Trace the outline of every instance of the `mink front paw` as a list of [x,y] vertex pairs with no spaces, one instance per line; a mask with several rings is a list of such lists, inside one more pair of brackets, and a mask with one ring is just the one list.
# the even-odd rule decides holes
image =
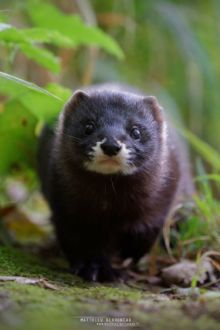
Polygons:
[[112,282],[116,280],[119,276],[119,275],[118,271],[112,268],[109,262],[109,261],[104,258],[100,258],[95,257],[97,258],[92,258],[88,260],[82,260],[74,263],[71,267],[71,271],[72,273],[81,277],[85,280],[87,281],[94,282]]

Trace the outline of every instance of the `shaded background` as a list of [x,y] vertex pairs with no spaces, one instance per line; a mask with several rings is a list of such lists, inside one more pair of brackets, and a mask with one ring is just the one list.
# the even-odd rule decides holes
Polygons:
[[[6,221],[8,227],[25,239],[31,236],[29,232],[41,235],[39,225],[49,218],[39,195],[39,187],[36,171],[36,161],[37,139],[45,122],[51,123],[58,114],[71,93],[79,87],[108,81],[123,82],[141,89],[147,94],[156,95],[163,107],[171,112],[174,119],[182,121],[185,127],[185,133],[192,147],[193,168],[196,176],[211,173],[211,177],[205,178],[199,187],[201,199],[197,198],[197,215],[190,214],[193,229],[189,234],[190,238],[201,229],[203,235],[206,231],[201,224],[201,219],[212,220],[215,225],[209,231],[218,236],[220,204],[214,199],[220,195],[220,152],[219,138],[220,120],[220,99],[219,95],[220,77],[220,2],[216,0],[182,1],[160,0],[156,1],[140,0],[71,0],[1,0],[0,5],[0,174],[0,218],[4,219],[15,210],[17,215],[10,222]],[[29,228],[29,219],[38,226]]]
[[[61,73],[57,76],[50,73],[41,67],[18,54],[10,70],[19,76],[44,86],[48,81],[56,81],[73,89],[79,86],[104,81],[122,81],[139,87],[151,94],[157,95],[163,105],[176,113],[181,114],[187,127],[200,137],[219,150],[218,133],[220,123],[219,98],[220,74],[220,3],[216,0],[207,1],[203,0],[195,1],[174,1],[122,0],[60,1],[53,1],[60,9],[67,13],[78,13],[88,24],[100,27],[114,38],[122,48],[125,56],[122,61],[100,50],[81,46],[71,50],[60,50],[58,55],[63,63]],[[3,13],[8,17],[8,21],[19,27],[32,26],[31,22],[25,13],[25,1],[1,0],[1,9],[7,10]],[[3,63],[5,54],[1,51],[0,57]],[[1,62],[1,69],[4,69]]]
[[[220,117],[220,58],[220,1],[216,0],[154,0],[0,0],[0,285],[0,323],[21,329],[55,329],[61,321],[60,329],[65,329],[66,317],[73,330],[73,316],[102,313],[114,316],[128,315],[144,324],[144,328],[161,329],[160,324],[175,323],[182,329],[196,321],[199,329],[216,323],[216,330],[219,326],[220,230],[220,179],[220,147],[219,143]],[[116,285],[101,287],[84,283],[67,272],[68,268],[55,246],[49,246],[53,238],[51,228],[48,223],[49,211],[39,192],[39,185],[36,173],[36,157],[37,139],[45,122],[50,123],[57,115],[72,92],[78,87],[107,81],[114,81],[128,83],[158,97],[163,107],[172,112],[173,118],[182,120],[192,150],[194,173],[198,177],[196,182],[198,193],[190,205],[178,205],[182,218],[188,220],[171,227],[170,220],[163,232],[166,250],[157,245],[132,274],[130,286],[119,289]],[[159,283],[162,269],[183,259],[192,260],[194,266],[199,266],[203,259],[208,257],[208,268],[202,266],[205,277],[197,270],[187,281],[190,290],[169,295],[147,294]],[[205,296],[196,289],[204,283],[207,289],[213,285],[214,291]],[[186,268],[185,264],[179,269],[180,285],[185,284]],[[34,286],[24,284],[27,278],[38,280]],[[23,276],[23,284],[11,282],[19,276]],[[216,303],[208,301],[208,295],[216,297]],[[199,282],[198,272],[204,279]],[[79,321],[75,329],[81,329]],[[6,277],[2,285],[2,274]],[[174,269],[174,277],[179,273]],[[10,275],[16,278],[7,279]],[[205,176],[206,171],[211,175]]]

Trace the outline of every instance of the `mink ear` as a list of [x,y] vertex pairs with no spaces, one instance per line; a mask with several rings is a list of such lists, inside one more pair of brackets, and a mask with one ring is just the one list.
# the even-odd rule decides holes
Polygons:
[[87,93],[81,90],[77,90],[71,97],[68,101],[68,105],[71,107],[73,107],[78,105],[82,102],[88,100],[89,96]]
[[155,120],[160,123],[162,123],[164,121],[162,109],[159,103],[156,98],[157,97],[151,96],[147,96],[143,98],[144,104],[148,107],[146,108],[150,109],[153,115]]
[[81,90],[77,90],[69,99],[65,105],[63,111],[61,111],[59,117],[60,127],[62,127],[67,120],[68,122],[68,119],[75,107],[76,107],[85,101],[90,97],[87,93]]

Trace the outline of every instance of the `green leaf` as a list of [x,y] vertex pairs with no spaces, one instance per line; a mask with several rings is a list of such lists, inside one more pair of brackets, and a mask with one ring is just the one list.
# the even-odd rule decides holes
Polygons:
[[69,89],[63,87],[57,84],[49,84],[46,88],[62,99],[61,103],[56,101],[58,100],[52,98],[47,95],[41,95],[34,92],[30,92],[22,96],[21,100],[20,101],[24,107],[28,109],[40,122],[45,122],[49,123],[53,121],[57,116],[62,109],[65,103],[72,93]]
[[22,97],[23,94],[30,91],[28,89],[24,86],[13,82],[13,81],[6,79],[4,79],[4,80],[0,78],[0,95],[3,95],[9,97],[10,99],[18,97]]
[[36,144],[36,138],[34,134],[34,129],[37,123],[37,119],[17,101],[12,101],[7,103],[0,114],[0,152],[1,156],[0,169],[0,175],[3,175],[9,171],[12,167],[23,166],[34,166],[35,162]]
[[30,92],[26,94],[20,99],[21,104],[26,108],[41,122],[50,122],[54,119],[55,119],[58,114],[62,108],[64,102],[60,103],[56,99],[52,98],[47,95],[44,95],[32,92]]
[[[18,102],[32,113],[38,121],[38,122],[45,123],[45,122],[49,123],[53,121],[61,110],[65,103],[71,95],[72,91],[57,84],[53,83],[48,84],[45,88],[46,94],[38,93],[38,91],[34,90],[27,89],[25,86],[21,85],[14,84],[14,81],[6,80],[4,84],[0,84],[0,94],[8,96],[14,100]],[[55,97],[51,97],[52,94]]]
[[71,38],[65,36],[57,31],[54,31],[50,29],[38,28],[18,29],[8,24],[2,23],[0,23],[0,40],[5,42],[6,43],[16,43],[14,44],[21,43],[35,44],[40,43],[46,43],[61,47],[73,47],[76,45],[72,39],[71,41]]
[[76,45],[74,41],[70,38],[60,33],[60,32],[49,29],[41,28],[32,28],[28,29],[23,29],[23,32],[28,40],[39,43],[47,43],[55,46],[68,48],[75,47]]
[[51,93],[55,95],[61,99],[63,101],[61,102],[66,102],[70,97],[72,95],[73,91],[68,88],[67,88],[55,83],[49,83],[45,88]]
[[[49,35],[48,31],[46,32],[42,30],[38,31],[30,29],[19,30],[9,25],[1,24],[0,25],[0,41],[8,44],[18,46],[21,51],[29,58],[33,60],[41,65],[46,68],[55,73],[58,73],[60,70],[60,66],[59,59],[55,56],[49,50],[41,48],[33,43],[37,40],[34,40],[34,36],[39,38],[41,33],[41,40],[47,41],[52,39],[51,35]],[[53,36],[53,41],[56,36],[57,35]],[[43,38],[43,34],[46,36]],[[1,30],[1,25],[3,25],[2,28]],[[61,37],[58,40],[60,41]]]
[[[19,48],[25,55],[36,62],[40,64],[47,69],[57,74],[60,70],[60,66],[59,59],[55,56],[49,50],[41,48],[35,44],[37,35],[37,33],[39,38],[41,33],[41,40],[48,41],[53,39],[54,41],[57,35],[59,42],[60,42],[61,37],[56,34],[51,36],[48,31],[38,31],[30,29],[26,30],[19,30],[4,23],[1,30],[1,24],[0,27],[0,40],[6,43],[13,44]],[[31,33],[33,38],[35,35],[35,40],[31,37]],[[44,33],[44,38],[42,37]],[[67,41],[65,40],[64,44]],[[67,44],[70,45],[70,43]]]
[[7,43],[15,43],[28,42],[28,40],[22,30],[16,29],[16,28],[12,26],[7,24],[1,23],[0,26],[0,41],[3,41]]
[[36,47],[30,44],[21,44],[19,47],[24,54],[31,59],[40,64],[44,67],[55,73],[59,73],[60,69],[60,66],[59,59],[52,54],[51,52],[46,49]]
[[[65,103],[71,95],[72,91],[57,84],[53,83],[48,84],[45,88],[45,91],[50,94],[42,94],[37,92],[33,90],[28,89],[22,85],[17,85],[10,81],[5,81],[5,83],[0,85],[0,94],[8,96],[14,100],[18,102],[31,112],[39,122],[43,123],[47,122],[48,123],[52,122],[55,119]],[[57,98],[52,97],[49,95],[52,94]]]
[[60,11],[56,7],[51,4],[40,1],[31,1],[26,7],[28,13],[32,21],[36,26],[57,31],[62,34],[69,38],[77,45],[96,45],[104,49],[119,58],[123,58],[123,54],[122,51],[118,45],[111,37],[107,35],[98,28],[93,27],[85,25],[81,18],[75,15],[66,15]]
[[[47,95],[58,100],[60,100],[60,98],[46,90],[40,87],[35,84],[11,75],[0,71],[0,81],[1,79],[1,78],[6,79],[10,81],[14,84],[19,84],[19,85],[42,94]],[[0,85],[0,89],[1,91],[1,87]]]
[[205,142],[203,141],[187,129],[181,129],[181,133],[188,139],[194,149],[209,163],[217,170],[220,170],[220,155],[218,152]]

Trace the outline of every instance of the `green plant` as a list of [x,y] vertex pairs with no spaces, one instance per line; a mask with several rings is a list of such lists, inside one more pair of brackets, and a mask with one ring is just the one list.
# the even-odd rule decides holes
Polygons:
[[[219,194],[219,189],[220,175],[218,174],[206,175],[203,173],[194,179],[197,184],[198,193],[194,197],[194,207],[191,213],[187,216],[185,220],[180,222],[177,230],[173,228],[171,231],[171,237],[175,238],[175,242],[173,252],[175,256],[187,258],[188,257],[194,258],[208,250],[219,251],[220,249],[220,202],[214,197],[212,182],[216,183],[216,188]],[[201,165],[197,166],[200,167],[199,171],[205,171]]]
[[38,133],[44,122],[51,122],[59,112],[65,102],[71,94],[71,90],[56,83],[50,83],[42,87],[11,74],[16,57],[18,53],[22,53],[28,58],[32,60],[51,72],[56,73],[60,73],[61,69],[59,50],[72,49],[84,45],[88,46],[91,45],[100,47],[118,58],[122,58],[123,54],[120,48],[113,39],[98,28],[86,25],[78,15],[66,15],[54,5],[52,3],[39,0],[29,0],[19,8],[23,21],[31,22],[32,27],[18,28],[7,22],[3,14],[0,17],[0,47],[3,59],[2,64],[2,69],[10,72],[0,72],[0,94],[4,96],[0,101],[0,152],[1,156],[0,171],[0,176],[9,174],[18,169],[35,168],[36,141]]

